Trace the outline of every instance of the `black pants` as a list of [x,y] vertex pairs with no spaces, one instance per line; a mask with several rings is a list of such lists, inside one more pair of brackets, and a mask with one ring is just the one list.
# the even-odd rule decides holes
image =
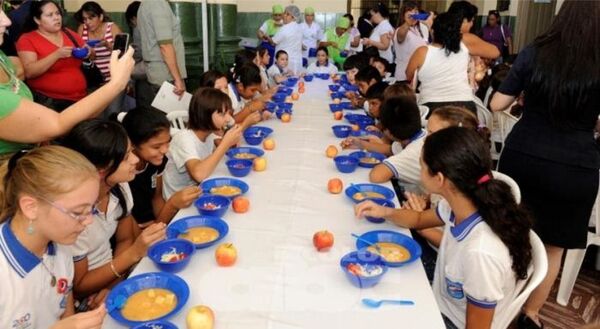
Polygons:
[[33,91],[34,101],[39,104],[43,105],[54,110],[59,113],[75,103],[74,101],[62,99],[57,99],[49,97],[38,92]]

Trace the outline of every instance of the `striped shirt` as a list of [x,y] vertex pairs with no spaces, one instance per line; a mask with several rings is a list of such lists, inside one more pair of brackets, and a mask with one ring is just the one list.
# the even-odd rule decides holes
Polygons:
[[[94,47],[95,53],[95,58],[94,62],[99,69],[103,75],[106,81],[110,81],[110,66],[111,50],[104,46],[99,44]],[[109,43],[113,44],[113,38],[112,29],[113,23],[111,22],[106,23],[106,28],[105,33],[103,39]],[[86,43],[89,39],[89,33],[88,28],[84,23],[83,28],[82,38]]]

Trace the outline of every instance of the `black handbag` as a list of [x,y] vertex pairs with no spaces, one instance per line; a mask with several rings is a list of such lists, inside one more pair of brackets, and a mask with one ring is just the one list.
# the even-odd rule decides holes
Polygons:
[[[81,68],[83,74],[84,74],[87,84],[87,90],[93,90],[99,88],[105,81],[104,77],[99,69],[95,64],[93,60],[86,59],[82,61]],[[67,36],[75,46],[79,48],[80,46],[75,38],[67,29],[63,29],[63,30]]]

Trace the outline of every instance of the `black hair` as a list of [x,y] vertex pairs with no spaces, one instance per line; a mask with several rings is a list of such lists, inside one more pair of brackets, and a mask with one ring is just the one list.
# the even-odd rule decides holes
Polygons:
[[266,53],[268,53],[268,49],[265,47],[261,45],[259,45],[256,49],[256,54],[257,52],[258,56],[262,58],[265,54]]
[[236,69],[243,66],[247,64],[252,64],[257,55],[257,51],[252,51],[248,49],[242,49],[235,53],[233,66],[229,72],[228,81],[233,81],[235,72]]
[[370,83],[372,79],[373,80],[377,82],[381,82],[382,78],[378,70],[374,67],[370,65],[362,69],[356,74],[355,79],[357,82],[360,81]]
[[199,87],[209,87],[214,88],[217,80],[223,78],[227,78],[227,76],[223,73],[217,70],[208,70],[200,75],[199,82]]
[[389,18],[390,15],[389,10],[383,3],[379,2],[378,3],[374,5],[371,9],[373,12],[381,14],[382,17],[385,18]]
[[350,56],[346,58],[346,60],[343,64],[343,70],[346,71],[351,70],[356,68],[356,69],[360,70],[368,66],[369,65],[368,60],[366,57],[356,54]]
[[366,99],[377,99],[381,101],[385,100],[384,99],[384,93],[386,89],[389,85],[387,83],[383,82],[378,82],[368,88],[366,95]]
[[[62,145],[78,152],[87,158],[96,168],[106,170],[104,181],[107,182],[108,177],[115,173],[120,165],[127,155],[129,142],[127,133],[121,124],[111,121],[100,119],[90,119],[81,122],[74,127],[69,134],[62,139]],[[111,188],[110,193],[117,197],[121,212],[117,219],[120,220],[127,215],[127,204],[123,192],[118,184]]]
[[329,51],[328,53],[327,47],[321,47],[323,46],[317,48],[317,54],[320,51],[324,51],[327,56],[329,56]]
[[[63,11],[61,7],[56,2],[49,0],[43,0],[39,1],[31,1],[29,13],[26,20],[23,25],[23,33],[34,31],[38,29],[38,26],[34,19],[40,19],[43,12],[44,7],[49,4],[54,4],[58,9],[62,16],[63,15]],[[63,24],[64,27],[64,21]]]
[[375,47],[367,47],[359,54],[366,57],[369,62],[372,58],[380,57],[379,50]]
[[498,10],[490,10],[488,13],[488,18],[491,15],[495,16],[499,23],[500,25],[501,23],[501,18],[500,14]]
[[381,107],[380,114],[380,120],[384,129],[389,131],[392,136],[399,140],[407,140],[416,135],[421,129],[421,121],[420,112],[416,101],[413,97],[405,96],[395,97],[385,100]]
[[[427,137],[422,150],[422,158],[432,176],[441,173],[455,186],[457,190],[472,202],[485,222],[507,247],[512,259],[512,268],[518,280],[525,280],[528,275],[527,271],[532,259],[532,248],[530,243],[529,234],[532,224],[531,216],[517,203],[509,185],[503,181],[492,178],[492,161],[489,149],[474,130],[458,127],[450,127],[439,131]],[[480,184],[479,180],[487,174],[491,179]]]
[[384,71],[386,72],[390,72],[390,64],[388,60],[382,57],[377,56],[372,59],[372,64],[375,64],[373,63],[378,62],[384,65]]
[[89,1],[84,3],[78,11],[74,14],[74,18],[80,23],[83,23],[83,12],[87,13],[94,17],[98,17],[103,16],[102,22],[106,22],[110,21],[110,20],[103,8],[97,2],[93,1]]
[[280,50],[276,52],[275,58],[278,59],[279,59],[280,56],[284,54],[287,55],[289,54],[287,52],[283,50]]
[[354,22],[354,18],[352,14],[348,13],[347,13],[342,16],[347,18],[352,22]]
[[469,22],[473,21],[477,15],[478,9],[477,7],[468,1],[464,0],[454,1],[450,6],[447,12],[449,13],[456,14],[460,19],[461,25],[464,18]]
[[419,5],[414,1],[408,0],[404,1],[403,1],[399,11],[398,26],[397,24],[398,27],[402,26],[405,22],[404,15],[405,17],[405,13],[414,9],[419,9]]
[[[558,127],[570,125],[577,120],[588,120],[590,115],[579,109],[590,108],[592,104],[597,104],[600,86],[600,66],[598,62],[600,58],[600,22],[598,18],[600,14],[600,1],[581,1],[565,0],[548,31],[537,37],[533,43],[535,50],[535,58],[532,62],[531,75],[525,98],[538,99],[542,101],[553,124]],[[546,57],[552,55],[554,62]]]
[[447,12],[437,16],[433,23],[432,29],[433,31],[433,42],[441,45],[445,50],[446,56],[449,56],[451,52],[458,53],[461,49],[460,45],[462,37],[460,30],[461,24],[462,24],[458,15]]
[[134,1],[130,3],[126,9],[125,13],[125,17],[128,24],[130,27],[132,21],[137,15],[139,8],[141,4],[141,1]]
[[165,113],[157,109],[150,107],[138,107],[127,112],[122,122],[122,124],[125,129],[132,144],[137,147],[146,142],[158,134],[165,131],[168,133],[170,129],[170,124]]
[[246,88],[255,85],[262,85],[262,79],[260,73],[260,69],[253,63],[249,63],[240,67],[236,67],[233,73],[233,82],[237,84],[237,83],[241,83],[244,88]]
[[212,118],[212,114],[216,112],[230,111],[232,106],[231,100],[228,95],[217,89],[210,87],[200,87],[194,94],[190,102],[188,114],[189,115],[188,124],[188,128],[192,130],[215,131],[218,129],[214,124]]

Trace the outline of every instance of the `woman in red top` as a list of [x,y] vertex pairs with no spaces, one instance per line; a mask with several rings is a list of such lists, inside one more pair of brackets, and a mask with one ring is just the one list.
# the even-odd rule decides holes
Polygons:
[[[20,37],[16,45],[19,56],[24,66],[26,81],[34,93],[34,98],[37,102],[52,108],[59,112],[86,96],[86,80],[80,68],[82,60],[72,57],[72,50],[76,47],[63,30],[62,23],[62,12],[54,2],[47,0],[32,2],[30,9],[30,17],[24,27],[25,34]],[[85,44],[76,32],[66,29],[77,41],[81,45]]]

